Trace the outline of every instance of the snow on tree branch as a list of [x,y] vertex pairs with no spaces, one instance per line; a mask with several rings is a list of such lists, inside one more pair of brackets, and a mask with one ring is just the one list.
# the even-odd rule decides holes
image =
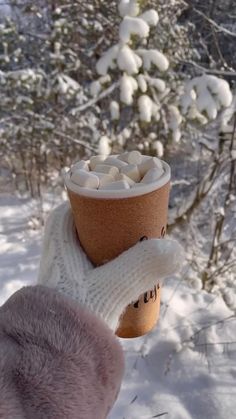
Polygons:
[[203,75],[203,76],[194,78],[186,84],[185,88],[185,92],[181,99],[182,113],[191,119],[200,119],[206,123],[208,119],[215,119],[220,109],[225,107],[229,107],[232,101],[232,94],[229,87],[228,83],[224,80],[220,79],[215,76],[209,75]]
[[173,140],[177,142],[181,140],[181,123],[194,119],[203,124],[216,117],[221,108],[228,107],[232,100],[232,95],[227,82],[214,76],[204,74],[185,83],[183,80],[182,87],[171,84],[171,76],[173,72],[170,63],[170,59],[163,52],[156,49],[146,47],[148,44],[147,40],[151,35],[151,28],[158,26],[159,16],[155,9],[147,10],[141,13],[139,0],[120,0],[118,10],[122,19],[119,28],[119,38],[116,44],[110,47],[99,59],[96,66],[97,73],[102,76],[91,84],[91,94],[96,98],[106,86],[118,79],[118,83],[120,91],[120,104],[113,100],[110,104],[111,120],[117,120],[121,117],[122,108],[133,105],[134,113],[138,111],[138,117],[141,125],[163,120],[162,124],[165,128],[165,132],[170,134]]

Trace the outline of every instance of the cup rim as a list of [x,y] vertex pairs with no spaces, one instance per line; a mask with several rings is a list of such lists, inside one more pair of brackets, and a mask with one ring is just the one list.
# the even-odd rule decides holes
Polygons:
[[120,190],[102,190],[92,189],[81,187],[77,185],[70,180],[70,170],[64,176],[64,181],[66,188],[78,195],[90,198],[99,199],[113,199],[130,198],[139,196],[144,195],[159,189],[169,182],[171,178],[171,169],[169,165],[165,161],[161,160],[164,170],[163,174],[157,181],[135,188]]

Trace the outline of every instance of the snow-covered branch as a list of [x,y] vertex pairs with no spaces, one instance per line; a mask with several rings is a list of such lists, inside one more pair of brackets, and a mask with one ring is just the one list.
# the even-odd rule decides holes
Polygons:
[[181,126],[184,122],[194,120],[204,125],[210,120],[215,119],[220,110],[229,106],[232,100],[232,95],[228,83],[224,80],[208,74],[204,74],[187,82],[183,81],[180,87],[171,82],[172,72],[169,59],[163,52],[156,49],[146,47],[148,39],[151,35],[151,27],[157,27],[159,20],[158,13],[152,9],[141,13],[139,0],[121,0],[118,7],[119,12],[122,19],[119,28],[119,37],[117,43],[106,50],[96,64],[96,69],[100,77],[91,84],[91,94],[96,98],[89,102],[89,106],[102,98],[101,91],[105,89],[105,98],[109,93],[109,83],[117,83],[120,91],[119,102],[112,98],[110,106],[112,120],[120,119],[122,113],[122,109],[128,106],[133,108],[134,112],[138,112],[138,117],[141,125],[156,123],[163,125],[163,132],[170,135],[175,142],[179,142],[182,134]]

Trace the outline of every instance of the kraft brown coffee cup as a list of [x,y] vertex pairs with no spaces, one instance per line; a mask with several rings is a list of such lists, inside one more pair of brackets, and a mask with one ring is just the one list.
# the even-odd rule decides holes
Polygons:
[[[76,227],[81,245],[94,265],[99,266],[113,259],[134,245],[140,240],[164,237],[166,232],[170,183],[170,169],[167,163],[163,162],[164,173],[160,179],[153,183],[128,190],[113,191],[88,189],[79,187],[71,182],[69,174],[65,175],[65,181]],[[153,290],[149,290],[136,301],[128,307],[121,319],[120,325],[116,333],[119,337],[130,338],[142,336],[152,330],[159,318],[160,304],[160,287],[157,280],[157,285]]]

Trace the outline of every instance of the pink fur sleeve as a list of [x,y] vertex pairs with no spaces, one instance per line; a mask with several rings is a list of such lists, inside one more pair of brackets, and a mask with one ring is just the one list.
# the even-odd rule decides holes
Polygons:
[[24,288],[14,294],[0,309],[0,419],[104,419],[117,398],[124,370],[124,361],[121,347],[116,338],[104,323],[87,310],[53,290],[40,286]]

